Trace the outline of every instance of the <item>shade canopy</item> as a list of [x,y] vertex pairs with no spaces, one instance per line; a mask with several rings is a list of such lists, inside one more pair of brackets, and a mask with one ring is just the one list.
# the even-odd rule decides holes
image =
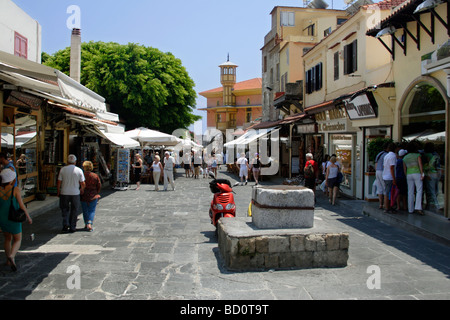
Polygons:
[[138,141],[143,146],[174,146],[182,142],[182,140],[172,135],[167,134],[157,131],[146,128],[138,128],[124,133],[128,137]]

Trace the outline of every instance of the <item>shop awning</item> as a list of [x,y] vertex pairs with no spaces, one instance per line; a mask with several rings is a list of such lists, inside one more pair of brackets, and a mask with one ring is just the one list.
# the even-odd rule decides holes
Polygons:
[[84,86],[74,80],[58,70],[33,62],[28,61],[10,54],[0,51],[0,79],[10,84],[11,90],[23,91],[59,103],[89,111],[97,114],[98,118],[111,121],[118,121],[118,116],[108,112],[106,107],[105,98],[101,96]]
[[144,146],[175,146],[183,142],[182,140],[172,135],[153,130],[146,128],[140,128],[125,132],[125,135],[128,137],[138,141]]
[[80,84],[61,72],[57,70],[55,70],[58,80],[58,84],[60,88],[62,94],[66,99],[70,99],[75,106],[89,110],[93,112],[106,113],[107,111],[105,101],[105,99],[101,96]]
[[115,126],[92,119],[77,116],[73,115],[66,115],[67,119],[77,122],[83,125],[84,129],[105,139],[109,141],[113,145],[118,147],[129,148],[139,148],[140,146],[139,142],[125,135],[124,129],[119,126]]
[[95,127],[97,127],[103,131],[109,133],[123,134],[125,133],[124,128],[118,125],[113,125],[97,120],[89,118],[74,115],[70,114],[66,114],[66,119],[74,121],[79,123],[83,125],[91,125]]
[[308,114],[315,114],[330,110],[334,108],[335,108],[335,100],[331,100],[309,107],[305,108],[305,113]]
[[107,133],[97,129],[98,132],[99,130],[99,135],[104,137],[105,139],[109,141],[114,145],[120,147],[127,148],[125,149],[139,148],[140,146],[139,142],[128,137],[124,134],[112,133]]
[[242,136],[237,139],[227,143],[223,146],[228,148],[230,147],[247,145],[255,141],[263,138],[272,133],[279,131],[281,129],[278,127],[271,127],[273,128],[259,129],[252,129],[248,131]]

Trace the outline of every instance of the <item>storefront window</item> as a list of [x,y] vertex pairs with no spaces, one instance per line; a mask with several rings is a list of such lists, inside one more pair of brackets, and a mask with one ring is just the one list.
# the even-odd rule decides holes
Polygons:
[[38,190],[37,143],[37,118],[35,115],[20,113],[15,113],[14,109],[10,108],[4,108],[4,115],[6,120],[1,127],[1,134],[2,138],[1,145],[1,151],[7,155],[8,159],[14,166],[18,174],[17,181],[24,202],[28,202],[34,199],[35,195]]
[[15,114],[15,165],[18,175],[18,186],[21,191],[22,198],[26,199],[34,196],[38,188],[37,150],[37,125],[36,116],[24,114]]
[[439,91],[434,87],[429,84],[423,82],[416,85],[409,94],[402,109],[402,115],[403,137],[407,140],[419,139],[431,133],[445,133],[445,102]]
[[377,139],[391,139],[392,137],[391,130],[392,132],[391,127],[375,127],[371,128],[365,128],[365,139],[366,153],[365,157],[366,161],[365,169],[366,167],[366,172],[375,172],[375,162],[374,162],[376,155],[374,154],[369,154],[368,146],[369,146],[371,142]]
[[354,181],[353,172],[353,157],[359,155],[359,149],[353,146],[354,144],[354,136],[350,134],[334,134],[330,136],[331,153],[336,155],[338,163],[344,176],[343,183],[342,181],[341,187],[346,194],[353,195],[353,185]]
[[445,148],[446,124],[446,112],[445,101],[440,92],[435,87],[430,84],[425,82],[421,82],[414,86],[407,97],[402,109],[402,126],[403,138],[406,142],[414,140],[418,141],[423,152],[431,147],[434,152],[439,158],[439,164],[437,165],[438,177],[437,187],[433,187],[439,203],[434,205],[431,195],[433,193],[431,184],[428,183],[427,177],[424,182],[424,189],[425,193],[424,200],[424,207],[431,210],[443,208],[444,202],[444,186],[445,156],[446,152]]

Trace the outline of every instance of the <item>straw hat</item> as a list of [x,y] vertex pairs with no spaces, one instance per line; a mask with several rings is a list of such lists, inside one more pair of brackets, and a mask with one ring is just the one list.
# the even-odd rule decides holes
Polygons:
[[8,168],[3,170],[2,171],[0,174],[1,179],[1,183],[6,184],[4,183],[9,183],[15,179],[16,179],[16,173],[12,170]]

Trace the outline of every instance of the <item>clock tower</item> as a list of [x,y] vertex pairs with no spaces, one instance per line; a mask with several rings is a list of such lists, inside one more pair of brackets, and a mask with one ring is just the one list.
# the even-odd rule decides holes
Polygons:
[[236,101],[235,97],[233,94],[233,90],[236,83],[236,73],[237,65],[229,61],[229,54],[227,61],[219,66],[221,70],[221,83],[223,87],[223,102],[224,106],[236,106]]

